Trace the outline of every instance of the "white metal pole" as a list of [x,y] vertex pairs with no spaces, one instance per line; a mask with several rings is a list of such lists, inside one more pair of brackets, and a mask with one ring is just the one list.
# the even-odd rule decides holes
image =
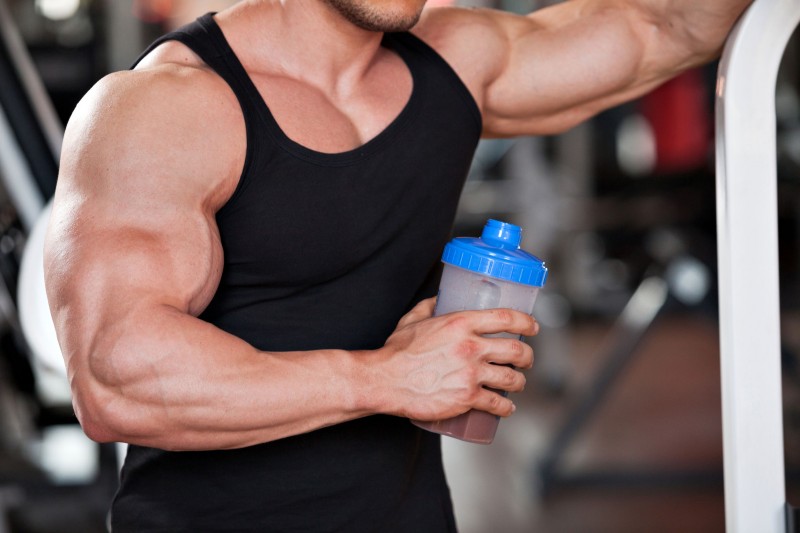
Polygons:
[[789,38],[800,20],[800,0],[756,0],[745,13],[728,39],[720,65],[716,99],[717,219],[720,300],[720,327],[726,526],[730,533],[761,533],[786,532],[781,387],[778,258],[775,93],[778,68]]

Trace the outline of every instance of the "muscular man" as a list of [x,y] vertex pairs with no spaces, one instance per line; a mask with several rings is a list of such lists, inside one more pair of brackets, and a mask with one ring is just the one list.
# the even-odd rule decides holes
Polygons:
[[424,0],[246,0],[156,42],[132,71],[113,74],[100,82],[77,107],[67,129],[60,176],[46,248],[48,294],[68,368],[77,416],[91,439],[131,443],[112,511],[113,531],[447,531],[455,528],[436,435],[419,430],[406,419],[438,420],[475,408],[506,417],[515,410],[510,400],[483,387],[519,392],[526,381],[520,370],[532,365],[532,352],[523,342],[484,337],[497,331],[532,336],[539,329],[532,318],[507,310],[464,312],[431,319],[439,254],[449,235],[458,198],[478,137],[557,133],[606,108],[642,94],[679,71],[714,58],[747,0],[573,0],[523,17],[489,10],[431,9],[421,15]]

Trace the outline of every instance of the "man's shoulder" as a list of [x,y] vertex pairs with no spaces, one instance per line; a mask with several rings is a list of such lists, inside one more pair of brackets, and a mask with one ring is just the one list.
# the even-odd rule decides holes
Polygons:
[[411,31],[435,48],[440,47],[450,48],[457,47],[463,49],[465,55],[469,55],[491,43],[486,41],[500,37],[496,18],[504,16],[503,12],[482,8],[458,7],[431,7],[424,10],[419,21]]
[[454,7],[434,7],[425,9],[417,25],[412,29],[412,33],[424,41],[448,62],[469,89],[481,109],[483,101],[483,93],[488,80],[493,78],[506,59],[505,54],[507,43],[499,29],[497,20],[498,12],[486,9]]
[[[132,105],[143,104],[169,108],[178,111],[186,105],[190,105],[194,102],[201,102],[206,98],[219,98],[231,90],[224,81],[202,62],[184,61],[165,61],[161,60],[142,65],[133,70],[116,72],[103,77],[86,96],[90,100],[97,98],[105,102],[126,102]],[[180,101],[185,104],[175,107]]]
[[62,171],[65,176],[83,174],[96,176],[121,175],[131,182],[144,183],[164,175],[181,176],[182,184],[197,180],[199,189],[207,189],[220,182],[238,178],[245,150],[244,120],[236,98],[223,81],[206,67],[172,63],[161,63],[137,69],[109,74],[94,86],[75,109],[66,130]]
[[233,125],[240,120],[240,110],[235,96],[225,82],[204,64],[190,64],[178,62],[158,62],[133,70],[116,72],[105,76],[86,94],[76,109],[70,122],[95,126],[110,124],[116,128],[129,126],[135,130],[157,125],[169,121],[177,125],[198,125],[206,120],[221,126],[230,120]]

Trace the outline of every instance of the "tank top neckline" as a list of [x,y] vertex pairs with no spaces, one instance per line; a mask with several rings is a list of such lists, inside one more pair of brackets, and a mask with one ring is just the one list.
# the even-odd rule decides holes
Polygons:
[[269,133],[276,144],[286,151],[297,157],[313,163],[331,165],[346,165],[363,159],[380,149],[406,127],[418,109],[423,91],[424,78],[420,74],[411,55],[401,46],[396,46],[399,34],[385,33],[381,45],[397,53],[408,69],[412,78],[412,89],[408,99],[399,113],[379,132],[358,147],[345,151],[332,153],[319,151],[305,146],[291,139],[282,129],[272,113],[267,103],[241,62],[214,18],[215,13],[207,13],[197,20],[217,42],[218,46],[229,66],[239,77],[255,106],[262,114]]

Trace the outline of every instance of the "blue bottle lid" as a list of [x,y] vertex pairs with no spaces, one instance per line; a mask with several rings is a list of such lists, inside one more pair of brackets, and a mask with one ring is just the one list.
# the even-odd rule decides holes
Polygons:
[[521,227],[511,224],[491,219],[486,224],[480,238],[461,237],[453,239],[445,247],[442,258],[444,263],[502,280],[540,287],[544,285],[547,275],[547,269],[543,261],[520,248],[521,238]]

